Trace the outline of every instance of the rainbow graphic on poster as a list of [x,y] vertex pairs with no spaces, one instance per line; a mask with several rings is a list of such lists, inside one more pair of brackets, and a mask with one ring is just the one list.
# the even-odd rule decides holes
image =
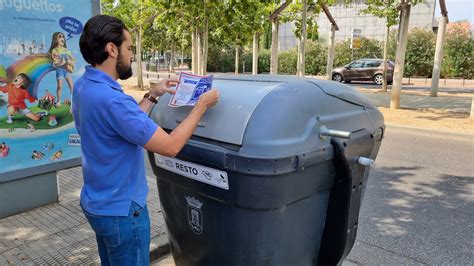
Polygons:
[[31,56],[27,56],[20,60],[16,62],[7,69],[8,76],[14,79],[16,75],[20,73],[24,73],[32,80],[32,84],[28,90],[30,94],[34,97],[38,99],[38,88],[41,81],[44,76],[48,73],[55,70],[48,54],[36,54]]

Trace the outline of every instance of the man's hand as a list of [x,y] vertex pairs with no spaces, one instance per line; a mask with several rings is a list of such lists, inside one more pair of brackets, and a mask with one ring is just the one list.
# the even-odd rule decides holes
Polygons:
[[219,96],[219,91],[215,89],[211,89],[199,97],[198,101],[187,117],[169,134],[161,128],[159,126],[150,140],[143,146],[148,150],[165,156],[174,157],[179,153],[193,133],[202,117],[208,108],[212,107],[218,102]]
[[179,84],[179,80],[175,79],[163,79],[152,87],[151,88],[149,92],[153,97],[157,97],[161,96],[166,93],[174,94],[175,92],[175,90],[174,90],[169,87],[176,86]]
[[219,98],[219,92],[217,89],[213,88],[212,89],[206,92],[200,96],[196,105],[202,105],[207,108],[206,109],[211,107],[215,105],[218,102]]

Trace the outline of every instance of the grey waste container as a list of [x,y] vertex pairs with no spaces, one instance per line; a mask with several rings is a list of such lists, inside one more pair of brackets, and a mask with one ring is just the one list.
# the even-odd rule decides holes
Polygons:
[[[148,153],[157,182],[162,209],[168,231],[172,253],[177,265],[292,265],[337,264],[345,258],[352,248],[356,235],[359,211],[372,159],[376,157],[384,131],[384,122],[381,114],[369,100],[348,86],[334,82],[283,76],[240,76],[215,78],[214,87],[220,88],[221,96],[219,103],[205,114],[193,136],[175,159]],[[163,96],[149,115],[165,130],[172,131],[186,116],[192,107],[168,108],[169,96]]]

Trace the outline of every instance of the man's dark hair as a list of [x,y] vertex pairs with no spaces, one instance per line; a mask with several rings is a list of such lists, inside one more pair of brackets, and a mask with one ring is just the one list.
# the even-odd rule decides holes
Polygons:
[[80,50],[83,57],[87,62],[93,66],[100,64],[108,58],[108,54],[105,48],[107,43],[112,42],[118,47],[120,47],[125,38],[124,30],[128,30],[122,21],[114,17],[106,15],[98,15],[89,19],[85,25],[79,41]]
[[24,89],[28,89],[30,86],[32,82],[30,78],[24,73],[19,73],[18,76],[22,77],[23,81],[21,87],[22,88]]

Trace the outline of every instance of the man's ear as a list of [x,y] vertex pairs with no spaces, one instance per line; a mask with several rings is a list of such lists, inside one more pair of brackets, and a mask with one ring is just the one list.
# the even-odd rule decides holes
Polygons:
[[110,42],[106,44],[105,49],[109,56],[116,59],[116,57],[117,59],[119,54],[118,47],[116,45],[111,42]]

